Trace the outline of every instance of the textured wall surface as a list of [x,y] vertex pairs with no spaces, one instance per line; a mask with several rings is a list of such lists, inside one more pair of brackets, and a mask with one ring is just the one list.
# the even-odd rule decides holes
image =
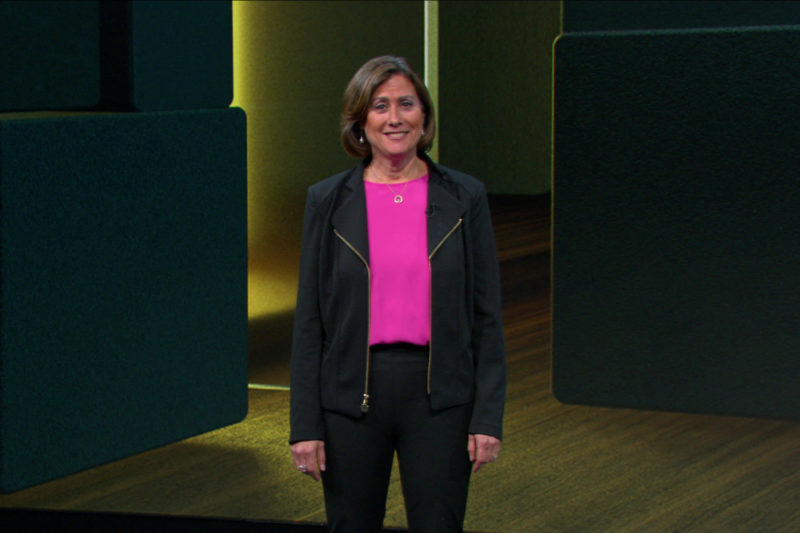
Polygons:
[[2,347],[0,439],[0,474],[3,490],[17,489],[238,421],[247,413],[247,370],[245,170],[245,116],[239,109],[161,113],[125,114],[0,121],[0,182],[2,186],[2,311],[0,329]]
[[181,2],[13,1],[0,3],[0,162],[0,267],[0,490],[11,491],[237,422],[247,413],[247,349],[246,119],[242,109],[229,109],[232,96],[231,5],[226,1]]
[[684,28],[741,27],[800,24],[800,2],[780,0],[737,0],[731,1],[709,0],[638,0],[634,2],[627,0],[564,0],[564,32],[651,30]]
[[772,417],[800,418],[800,314],[796,311],[800,298],[800,185],[797,179],[800,157],[794,125],[800,121],[800,104],[795,94],[800,77],[796,54],[800,44],[800,27],[566,34],[556,44],[556,71],[553,239],[553,363],[555,395],[564,402]]
[[232,11],[230,2],[222,0],[204,0],[189,2],[174,0],[121,0],[112,2],[57,0],[39,1],[3,0],[0,8],[0,112],[51,110],[87,110],[91,109],[153,111],[220,108],[229,106],[233,96]]
[[490,193],[507,194],[541,194],[550,190],[551,175],[550,162],[551,133],[552,45],[561,28],[560,2],[495,1],[491,2],[458,1],[440,3],[440,28],[440,118],[439,155],[442,163],[472,174],[485,182]]
[[99,104],[101,97],[101,78],[98,1],[89,0],[80,2],[64,1],[37,1],[8,0],[0,2],[0,112],[28,110],[90,108]]

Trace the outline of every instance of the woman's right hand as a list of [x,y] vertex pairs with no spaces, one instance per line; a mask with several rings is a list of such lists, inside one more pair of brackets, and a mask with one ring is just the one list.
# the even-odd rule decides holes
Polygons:
[[298,471],[302,473],[310,475],[315,481],[319,481],[321,472],[326,470],[325,461],[326,461],[325,454],[324,441],[320,440],[311,440],[309,441],[299,441],[292,444],[291,449],[293,460]]

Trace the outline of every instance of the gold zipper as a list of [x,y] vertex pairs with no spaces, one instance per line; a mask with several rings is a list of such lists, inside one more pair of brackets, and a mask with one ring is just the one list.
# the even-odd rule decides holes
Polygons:
[[369,344],[371,323],[370,319],[371,299],[371,271],[368,263],[356,248],[349,243],[340,233],[337,229],[334,229],[334,233],[349,249],[355,253],[365,266],[368,275],[367,330],[366,361],[366,367],[364,389],[360,409],[363,414],[369,412],[369,380],[370,358]]
[[432,351],[433,339],[432,327],[433,313],[433,297],[432,292],[433,278],[432,261],[433,257],[446,240],[454,233],[463,222],[463,218],[459,218],[455,225],[451,229],[441,240],[436,246],[430,254],[428,259],[431,276],[431,281],[429,287],[429,356],[427,374],[427,392],[429,396],[431,392],[431,372],[433,349]]

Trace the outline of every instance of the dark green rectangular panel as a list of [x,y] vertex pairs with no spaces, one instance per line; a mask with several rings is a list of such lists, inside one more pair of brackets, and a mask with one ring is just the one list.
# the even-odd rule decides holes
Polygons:
[[230,105],[233,95],[232,5],[229,0],[200,0],[196,1],[170,0],[126,0],[115,2],[100,2],[100,17],[101,59],[103,74],[103,107],[124,110],[153,111],[226,108]]
[[40,110],[90,108],[98,104],[101,97],[100,49],[98,23],[98,1],[0,1],[0,111]]
[[0,157],[2,274],[0,320],[0,482],[3,491],[15,490],[242,420],[247,410],[247,333],[246,130],[244,113],[238,109],[189,112],[120,114],[0,121]]
[[484,181],[490,193],[534,195],[549,191],[551,174],[550,165],[552,61],[552,43],[560,31],[561,2],[479,1],[439,1],[439,104],[437,129],[440,162],[476,176]]
[[233,63],[232,6],[229,0],[139,0],[131,2],[130,37],[131,105],[135,110],[145,111],[224,108],[229,106],[233,98]]
[[0,7],[0,111],[63,110],[81,110],[94,109],[156,111],[198,109],[222,109],[229,106],[233,98],[232,9],[230,0],[171,1],[127,0],[97,2],[87,1],[1,1]]
[[563,31],[568,32],[679,29],[723,27],[743,27],[800,24],[800,2],[781,0],[621,0],[564,0],[563,5]]
[[555,74],[553,252],[553,383],[555,395],[564,402],[765,417],[800,418],[800,188],[797,125],[800,121],[800,64],[795,60],[800,44],[800,26],[780,28],[566,34],[555,45]]

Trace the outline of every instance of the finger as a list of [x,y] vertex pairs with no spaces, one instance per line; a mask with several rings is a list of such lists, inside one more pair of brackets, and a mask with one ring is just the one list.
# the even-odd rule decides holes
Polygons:
[[291,448],[293,460],[296,468],[300,473],[307,474],[318,482],[320,478],[320,471],[318,468],[318,459],[322,459],[320,465],[324,465],[324,443],[321,441],[306,441],[293,444]]
[[313,456],[311,453],[303,448],[297,449],[292,449],[292,458],[296,466],[302,465],[303,464],[308,465],[310,460]]
[[[320,472],[321,468],[318,468],[318,459],[320,451],[322,448],[322,446],[315,446],[315,448],[307,454],[307,468],[302,472],[308,475],[316,481],[320,481]],[[324,458],[324,450],[322,454]]]
[[474,463],[476,459],[476,442],[475,435],[471,434],[468,437],[468,450],[469,458],[470,462]]
[[307,460],[301,461],[296,466],[298,472],[308,475],[317,481],[320,480],[319,473],[315,464],[312,457]]
[[476,437],[479,446],[480,454],[485,461],[492,461],[498,458],[501,442],[500,440],[490,436],[481,436]]
[[476,445],[475,456],[473,467],[473,473],[478,471],[484,464],[495,461],[498,457],[499,445],[498,447],[499,441],[482,435],[477,435],[475,438]]
[[300,450],[292,450],[292,455],[293,459],[296,464],[308,464],[309,459],[313,456],[309,451],[302,449]]
[[482,448],[482,459],[486,462],[493,462],[498,458],[499,454],[498,455],[499,450],[497,446],[495,446],[493,442],[487,442]]
[[320,481],[320,474],[315,465],[314,467],[310,467],[306,473],[316,481]]
[[491,456],[493,461],[495,461],[499,458],[499,454],[500,450],[499,446],[494,446],[491,451]]
[[324,444],[320,444],[317,450],[317,459],[320,471],[323,472],[326,470],[326,456]]
[[497,460],[499,456],[499,450],[494,446],[489,446],[485,449],[484,460],[486,462],[493,462]]
[[309,466],[313,464],[313,457],[308,454],[302,453],[304,454],[296,454],[293,458],[296,468],[301,471],[305,471],[308,470]]
[[494,461],[493,457],[485,453],[479,452],[476,459],[473,463],[473,473],[477,472],[484,464],[489,463]]
[[294,464],[298,471],[307,471],[309,466],[313,464],[313,455],[307,452],[295,452],[293,451],[292,455]]

